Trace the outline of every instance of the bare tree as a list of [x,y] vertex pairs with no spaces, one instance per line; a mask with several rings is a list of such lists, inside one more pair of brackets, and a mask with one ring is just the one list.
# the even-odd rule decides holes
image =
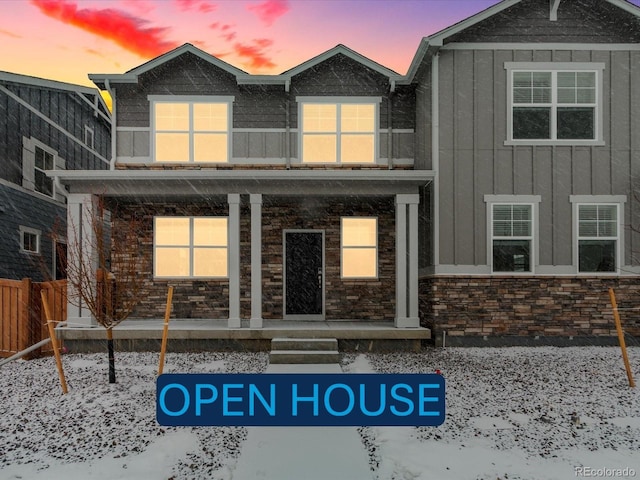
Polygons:
[[98,196],[95,205],[87,211],[88,218],[81,222],[85,230],[89,227],[89,231],[83,231],[82,226],[71,224],[67,226],[75,241],[68,240],[65,253],[61,248],[58,254],[67,256],[67,280],[70,287],[69,301],[75,305],[81,305],[89,310],[99,325],[106,329],[109,361],[109,383],[115,383],[115,364],[113,338],[113,328],[129,316],[139,301],[141,288],[140,271],[142,258],[140,254],[139,237],[142,221],[134,216],[130,216],[123,222],[118,222],[118,228],[112,228],[111,218],[118,218],[118,204],[113,201],[108,203],[103,196]]

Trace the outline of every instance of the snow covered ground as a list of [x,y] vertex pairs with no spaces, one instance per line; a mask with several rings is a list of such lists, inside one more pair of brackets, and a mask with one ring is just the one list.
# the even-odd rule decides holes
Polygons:
[[[342,367],[346,372],[429,373],[439,368],[447,380],[447,419],[443,426],[436,428],[363,427],[359,430],[370,460],[372,479],[540,480],[582,478],[640,478],[640,387],[629,389],[619,349],[599,347],[541,348],[431,349],[418,354],[345,354]],[[151,353],[116,353],[118,384],[107,384],[106,354],[64,355],[63,360],[70,393],[62,396],[53,358],[13,362],[0,368],[0,479],[183,479],[234,479],[234,469],[248,431],[244,428],[165,428],[155,422],[155,375],[159,355]],[[268,364],[267,353],[196,353],[167,355],[165,373],[262,372]],[[640,375],[640,348],[634,347],[628,351],[637,382]]]

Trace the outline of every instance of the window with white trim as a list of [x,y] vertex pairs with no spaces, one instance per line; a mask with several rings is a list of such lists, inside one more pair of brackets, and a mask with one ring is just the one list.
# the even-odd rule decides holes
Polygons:
[[212,102],[206,101],[198,101],[152,100],[153,140],[155,162],[227,162],[229,158],[231,101]]
[[592,143],[602,140],[601,127],[602,97],[600,93],[601,74],[604,66],[599,64],[508,63],[506,67],[508,71],[510,87],[509,98],[509,141],[532,143],[554,142],[561,143]]
[[341,278],[377,278],[378,274],[378,251],[377,228],[377,218],[373,217],[341,217]]
[[34,186],[36,191],[51,197],[53,197],[54,193],[53,178],[48,177],[45,172],[48,170],[53,170],[55,167],[55,155],[52,153],[39,146],[35,146]]
[[20,248],[22,252],[33,254],[40,254],[40,247],[41,231],[36,229],[21,226],[19,227],[20,237]]
[[89,148],[93,149],[94,147],[94,130],[93,128],[86,125],[85,124],[84,131],[84,142]]
[[491,205],[492,244],[492,272],[532,272],[533,258],[533,204],[507,204],[495,203]]
[[226,278],[228,274],[228,217],[154,217],[154,276],[160,278]]
[[376,102],[367,100],[339,101],[333,102],[328,100],[316,101],[309,99],[300,101],[301,157],[303,163],[335,163],[340,164],[363,163],[376,163],[376,149],[378,106]]
[[578,272],[615,272],[617,268],[619,233],[619,204],[597,204],[578,204]]

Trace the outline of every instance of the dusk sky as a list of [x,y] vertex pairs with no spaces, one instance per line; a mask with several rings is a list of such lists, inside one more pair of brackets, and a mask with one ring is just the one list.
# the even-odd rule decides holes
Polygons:
[[421,39],[497,3],[498,0],[145,0],[0,0],[0,70],[92,86],[87,77],[88,73],[122,73],[182,44],[188,42],[250,73],[277,74],[293,67],[341,43],[375,61],[404,75]]

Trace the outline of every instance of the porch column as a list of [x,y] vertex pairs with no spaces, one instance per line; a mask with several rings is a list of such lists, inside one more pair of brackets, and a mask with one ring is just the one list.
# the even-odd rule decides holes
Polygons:
[[263,328],[262,309],[262,293],[261,270],[262,261],[261,256],[262,248],[261,219],[262,194],[250,194],[251,214],[251,311],[250,328]]
[[[396,311],[395,326],[399,328],[414,328],[419,327],[418,303],[418,212],[419,194],[396,194],[396,201]],[[409,217],[407,223],[407,207],[409,207]]]
[[229,214],[228,224],[229,258],[228,272],[229,278],[229,309],[228,328],[241,328],[240,311],[240,194],[228,194]]
[[96,273],[98,264],[95,232],[93,228],[93,220],[96,214],[96,205],[97,199],[94,195],[86,194],[69,194],[67,198],[67,261],[68,265],[67,272],[68,276],[67,289],[67,319],[69,327],[86,327],[97,326],[97,322],[77,291],[71,284],[76,283],[86,275],[82,272],[89,270],[85,277],[91,281],[96,281]]

